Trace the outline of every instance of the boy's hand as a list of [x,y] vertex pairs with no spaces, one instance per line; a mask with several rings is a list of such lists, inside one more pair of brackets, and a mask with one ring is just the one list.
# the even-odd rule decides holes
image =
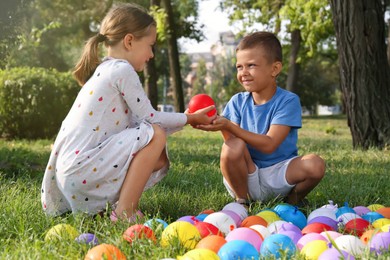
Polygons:
[[205,124],[195,126],[195,128],[206,131],[215,131],[226,130],[228,125],[230,121],[227,119],[221,116],[217,116],[215,120],[213,120],[211,124],[203,125]]
[[213,122],[217,116],[216,114],[210,117],[206,114],[216,108],[215,107],[214,105],[213,105],[202,109],[200,109],[193,113],[189,113],[189,111],[188,109],[184,112],[187,116],[187,122],[195,128],[196,128],[197,125],[207,125]]

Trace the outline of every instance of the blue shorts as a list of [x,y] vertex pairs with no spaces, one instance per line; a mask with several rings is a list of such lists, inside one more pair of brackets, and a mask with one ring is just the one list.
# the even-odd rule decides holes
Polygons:
[[[295,185],[289,184],[286,179],[286,174],[287,168],[289,164],[295,157],[283,161],[269,167],[260,169],[256,165],[256,170],[252,173],[248,175],[248,191],[249,195],[252,200],[261,201],[266,201],[273,198],[278,197],[283,197],[287,196]],[[225,179],[223,177],[223,182],[230,195],[235,199],[235,194]]]

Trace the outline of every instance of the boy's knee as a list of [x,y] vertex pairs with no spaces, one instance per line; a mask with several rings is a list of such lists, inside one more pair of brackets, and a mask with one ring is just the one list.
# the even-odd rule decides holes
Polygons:
[[227,160],[232,161],[230,160],[235,160],[242,157],[245,147],[246,149],[246,145],[245,143],[242,139],[238,138],[230,138],[224,142],[221,152],[221,160]]
[[318,179],[320,180],[324,177],[325,173],[325,169],[326,167],[325,162],[320,156],[313,154],[307,155],[308,158],[307,163],[307,169],[311,174],[312,178]]
[[240,150],[240,151],[244,149],[246,147],[246,143],[241,139],[236,137],[232,138],[230,138],[224,142],[223,147],[223,148],[235,151]]

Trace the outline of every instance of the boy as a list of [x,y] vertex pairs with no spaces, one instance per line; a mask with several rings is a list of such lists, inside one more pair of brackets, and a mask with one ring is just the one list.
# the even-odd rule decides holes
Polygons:
[[274,34],[266,32],[255,32],[243,38],[236,49],[236,57],[237,79],[246,91],[234,95],[227,104],[223,112],[223,116],[218,116],[211,125],[201,125],[196,127],[206,131],[221,131],[224,141],[221,152],[220,165],[224,184],[231,196],[235,198],[238,203],[247,204],[249,200],[264,201],[277,196],[286,197],[286,202],[295,205],[300,204],[305,197],[320,181],[323,177],[325,172],[325,163],[322,158],[314,154],[299,156],[297,146],[298,130],[301,126],[301,108],[300,101],[298,96],[277,86],[276,79],[282,69],[282,49],[279,41]]

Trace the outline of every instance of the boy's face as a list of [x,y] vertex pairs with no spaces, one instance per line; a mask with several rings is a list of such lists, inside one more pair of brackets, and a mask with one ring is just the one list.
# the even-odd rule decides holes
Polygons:
[[260,93],[265,90],[276,87],[276,76],[280,73],[281,67],[281,62],[271,62],[267,60],[265,50],[261,47],[256,47],[254,48],[239,50],[236,54],[236,58],[237,78],[241,85],[249,92],[255,92]]

